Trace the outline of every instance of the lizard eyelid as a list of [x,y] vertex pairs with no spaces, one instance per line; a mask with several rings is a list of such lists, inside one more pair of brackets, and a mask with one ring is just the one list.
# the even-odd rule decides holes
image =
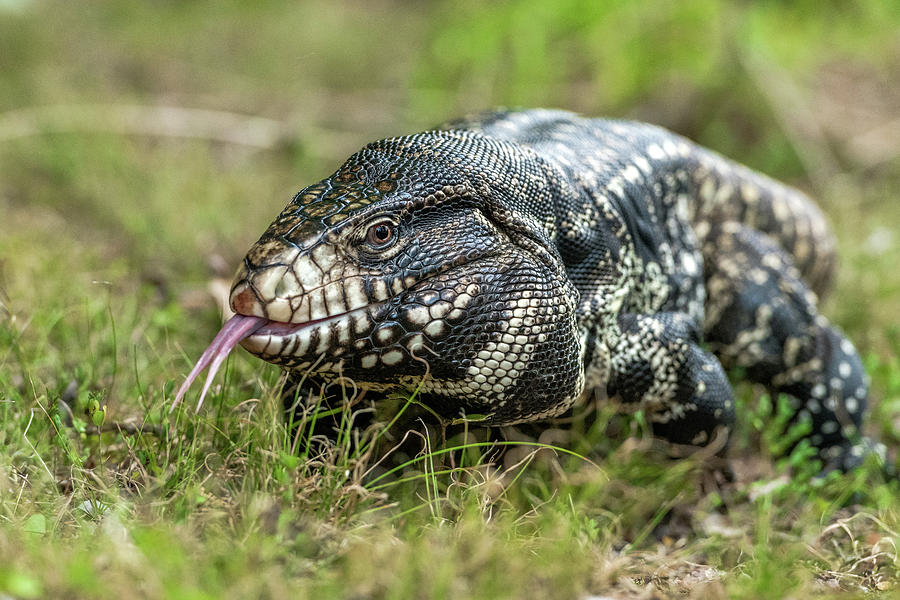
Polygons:
[[367,229],[365,236],[365,243],[371,248],[377,250],[382,250],[394,244],[398,237],[397,226],[393,221],[386,219],[380,219],[370,225]]

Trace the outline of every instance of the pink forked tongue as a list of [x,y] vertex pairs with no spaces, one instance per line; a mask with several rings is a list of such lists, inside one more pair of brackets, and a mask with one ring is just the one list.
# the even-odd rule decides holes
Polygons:
[[199,398],[196,411],[199,412],[206,394],[219,368],[233,348],[243,339],[247,337],[270,321],[261,317],[249,316],[237,314],[226,322],[208,347],[203,353],[178,391],[170,410],[170,414],[180,402],[191,385],[203,369],[210,365],[210,368]]

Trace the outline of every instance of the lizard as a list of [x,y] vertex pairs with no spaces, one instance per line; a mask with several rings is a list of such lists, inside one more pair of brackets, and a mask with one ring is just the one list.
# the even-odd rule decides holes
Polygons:
[[835,239],[821,210],[805,194],[659,127],[633,121],[587,118],[560,109],[485,112],[425,132],[375,141],[354,154],[330,176],[299,191],[252,247],[238,268],[229,297],[235,314],[214,340],[175,397],[178,402],[201,369],[212,364],[200,402],[218,365],[237,343],[256,356],[297,374],[311,373],[327,381],[347,377],[364,389],[386,392],[418,386],[420,401],[448,418],[478,414],[490,426],[537,422],[559,416],[595,390],[647,415],[654,435],[677,445],[704,446],[734,429],[735,398],[725,370],[739,367],[748,379],[789,398],[795,419],[811,424],[806,438],[828,470],[855,468],[866,452],[859,433],[868,398],[868,379],[855,346],[817,310],[818,299],[829,290],[835,266]]

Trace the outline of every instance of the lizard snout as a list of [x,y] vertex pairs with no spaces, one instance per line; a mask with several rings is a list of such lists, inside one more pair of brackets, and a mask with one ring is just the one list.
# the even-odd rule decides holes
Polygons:
[[286,266],[280,265],[250,271],[242,266],[237,275],[230,296],[231,307],[237,314],[262,317],[275,321],[290,322],[294,320],[294,312],[290,301],[303,293],[297,280]]
[[261,304],[256,296],[247,284],[243,283],[231,291],[230,304],[234,312],[238,314],[247,315],[259,316]]

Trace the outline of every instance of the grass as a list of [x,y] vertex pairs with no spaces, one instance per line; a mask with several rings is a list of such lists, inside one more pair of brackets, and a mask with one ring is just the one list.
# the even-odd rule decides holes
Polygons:
[[279,371],[239,352],[230,359],[199,416],[188,406],[168,412],[174,389],[220,325],[218,298],[244,252],[298,187],[318,179],[370,139],[417,130],[466,112],[497,105],[546,105],[658,122],[813,193],[829,214],[840,239],[842,261],[837,287],[823,309],[861,348],[873,385],[868,430],[895,450],[900,436],[900,280],[894,260],[900,241],[896,91],[900,62],[897,2],[814,2],[738,4],[721,1],[433,3],[218,3],[215,10],[201,4],[119,2],[84,4],[0,0],[0,597],[391,598],[780,597],[890,595],[898,584],[900,513],[897,484],[884,481],[876,464],[820,482],[811,478],[802,454],[777,458],[778,403],[739,383],[740,421],[732,453],[736,482],[715,482],[699,460],[669,461],[653,450],[640,417],[616,417],[608,406],[574,424],[508,432],[505,446],[475,425],[442,428],[403,397],[379,407],[374,427],[354,428],[361,406],[314,418],[333,421],[341,434],[334,444],[312,435],[311,413],[293,436],[281,417]]

